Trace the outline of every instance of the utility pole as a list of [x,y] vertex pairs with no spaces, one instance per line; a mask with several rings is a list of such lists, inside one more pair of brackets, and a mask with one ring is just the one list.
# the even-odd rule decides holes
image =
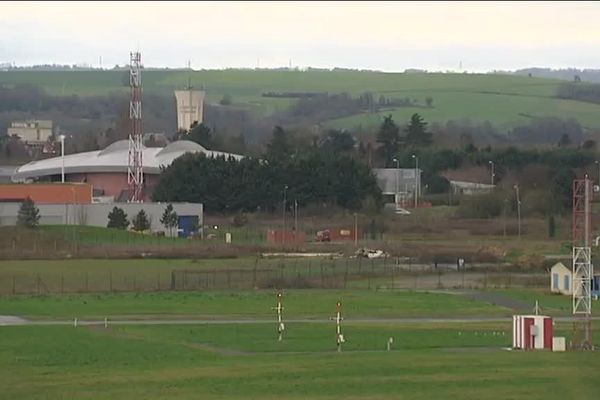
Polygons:
[[288,186],[286,185],[284,186],[283,197],[283,208],[282,227],[282,243],[285,244],[285,238],[286,220],[285,222],[286,214],[287,192]]
[[355,248],[358,247],[358,242],[357,219],[357,213],[354,213],[354,240]]
[[393,160],[396,164],[395,183],[395,203],[396,209],[397,211],[399,207],[398,200],[398,196],[399,176],[399,161],[397,158],[393,158]]
[[298,203],[296,198],[294,201],[294,240],[296,243],[298,228]]
[[490,160],[489,163],[491,167],[491,181],[492,189],[493,191],[495,177],[494,166],[494,162]]
[[517,183],[514,187],[516,191],[517,212],[518,218],[518,237],[521,238],[521,203],[519,193],[519,187]]

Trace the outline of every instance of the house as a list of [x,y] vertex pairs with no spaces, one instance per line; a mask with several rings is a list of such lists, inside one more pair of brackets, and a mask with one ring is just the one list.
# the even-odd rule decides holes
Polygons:
[[552,292],[567,295],[572,295],[572,271],[568,268],[562,263],[558,261],[551,269],[551,281],[550,283]]
[[[560,262],[558,262],[551,268],[550,281],[551,292],[566,295],[572,295],[573,293],[572,270]],[[592,281],[591,295],[595,297],[600,297],[600,275],[594,275]]]

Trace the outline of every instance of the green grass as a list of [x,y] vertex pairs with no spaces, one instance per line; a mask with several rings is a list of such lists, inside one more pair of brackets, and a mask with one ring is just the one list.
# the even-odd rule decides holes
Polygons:
[[[406,121],[413,112],[420,112],[429,122],[468,118],[474,121],[489,121],[501,128],[505,128],[528,122],[530,118],[551,116],[565,118],[575,118],[588,127],[600,127],[600,121],[597,117],[600,105],[553,98],[561,81],[530,77],[475,74],[415,74],[337,71],[333,72],[317,71],[223,71],[213,70],[191,72],[192,84],[205,86],[209,103],[217,103],[224,94],[231,94],[235,106],[248,109],[260,115],[268,115],[288,107],[292,100],[261,97],[261,93],[268,91],[324,91],[332,93],[346,92],[355,95],[368,91],[388,97],[401,98],[409,97],[423,104],[426,97],[430,96],[434,99],[433,108],[400,108],[383,111],[379,114],[359,114],[329,122],[331,126],[351,128],[358,125],[369,126],[379,124],[383,115],[392,114],[397,121]],[[122,78],[126,71],[54,71],[50,72],[34,71],[0,71],[0,84],[30,83],[40,85],[50,93],[58,95],[101,95],[116,91],[126,92],[128,88],[122,85]],[[172,96],[172,91],[185,85],[190,75],[188,71],[144,71],[144,92]]]
[[[18,315],[36,318],[98,318],[109,317],[114,318],[132,316],[143,318],[159,316],[166,318],[181,316],[196,318],[266,318],[274,316],[273,308],[276,304],[276,291],[263,291],[227,293],[223,292],[170,292],[86,295],[0,297],[0,314]],[[434,316],[442,317],[453,316],[503,316],[510,315],[510,310],[470,299],[462,296],[449,294],[405,291],[394,292],[317,290],[284,290],[284,304],[286,318],[329,318],[335,311],[335,305],[338,300],[343,302],[344,315],[351,318],[388,317],[392,318]]]
[[[196,327],[173,326],[165,327],[73,328],[69,327],[1,327],[0,361],[2,397],[9,399],[37,399],[60,398],[95,399],[167,398],[190,399],[376,399],[389,398],[427,400],[435,398],[504,400],[509,399],[554,399],[575,398],[588,400],[597,399],[597,382],[600,377],[600,359],[593,353],[514,352],[500,349],[510,344],[510,337],[488,335],[506,326],[436,326],[424,328],[388,325],[359,326],[343,325],[347,342],[342,353],[335,353],[334,325],[289,325],[284,342],[276,343],[274,326],[243,325]],[[388,336],[394,336],[393,352],[383,351]]]
[[215,234],[216,238],[211,242],[189,241],[191,239],[175,237],[161,237],[117,229],[89,226],[44,225],[39,227],[39,231],[43,234],[50,235],[59,239],[82,244],[88,244],[101,246],[112,245],[128,245],[132,246],[139,245],[162,245],[166,246],[179,245],[186,246],[217,242],[225,243],[225,234],[228,232],[232,234],[232,243],[238,244],[265,243],[266,232],[244,228],[227,227],[226,229],[207,229],[205,235]]

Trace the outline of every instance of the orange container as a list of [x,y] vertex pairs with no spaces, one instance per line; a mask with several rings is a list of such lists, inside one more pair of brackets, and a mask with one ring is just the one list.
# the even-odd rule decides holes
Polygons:
[[92,185],[85,183],[31,183],[29,184],[0,184],[0,202],[20,202],[29,197],[37,204],[54,204],[58,203],[77,204],[90,204],[92,201]]

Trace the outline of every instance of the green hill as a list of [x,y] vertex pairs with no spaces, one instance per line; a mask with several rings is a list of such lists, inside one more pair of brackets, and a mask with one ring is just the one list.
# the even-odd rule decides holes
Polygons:
[[[331,126],[348,128],[378,124],[383,116],[391,113],[399,121],[407,120],[412,113],[419,112],[429,121],[444,121],[468,118],[474,121],[489,121],[501,129],[528,122],[530,118],[544,117],[575,118],[588,128],[600,128],[600,105],[572,100],[557,99],[555,95],[560,80],[520,76],[476,74],[390,73],[350,71],[259,71],[246,70],[174,71],[143,71],[144,92],[171,96],[174,89],[185,87],[189,78],[194,86],[205,86],[208,103],[216,103],[226,94],[232,95],[234,106],[249,109],[260,115],[269,115],[288,106],[296,99],[262,97],[263,92],[321,92],[338,93],[345,92],[355,95],[368,91],[373,92],[376,101],[379,96],[416,99],[419,104],[424,104],[426,97],[433,97],[433,107],[406,107],[385,109],[373,114],[358,114],[327,122]],[[103,95],[117,91],[127,92],[128,88],[123,83],[128,72],[122,71],[2,71],[0,75],[0,85],[27,83],[43,87],[48,93],[56,95]]]

